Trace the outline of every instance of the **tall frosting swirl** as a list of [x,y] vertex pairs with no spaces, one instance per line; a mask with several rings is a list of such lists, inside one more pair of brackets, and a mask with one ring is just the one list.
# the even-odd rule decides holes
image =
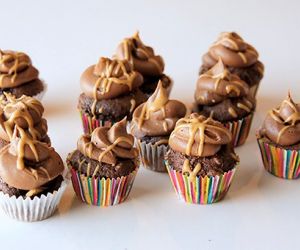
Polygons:
[[1,149],[0,154],[0,175],[4,182],[12,187],[23,190],[30,190],[30,193],[38,193],[42,191],[45,184],[62,174],[64,167],[62,160],[55,150],[47,145],[47,144],[31,138],[27,134],[22,128],[17,125],[20,136],[18,137],[13,137],[10,144]]
[[232,139],[232,136],[228,129],[224,127],[221,123],[214,120],[210,117],[206,117],[195,113],[192,113],[189,117],[180,119],[177,123],[175,128],[170,137],[169,142],[169,146],[174,150],[182,153],[188,156],[193,156],[200,157],[211,156],[217,153],[220,149],[222,145],[225,145],[230,143]]
[[184,104],[176,100],[169,100],[167,90],[162,86],[162,82],[160,81],[154,93],[149,98],[146,102],[137,107],[133,114],[133,119],[131,125],[131,131],[135,137],[140,138],[146,136],[159,136],[170,135],[174,128],[178,119],[179,119],[185,116],[187,110]]
[[203,57],[203,62],[205,65],[212,66],[217,62],[220,57],[225,65],[235,67],[247,67],[257,62],[259,54],[252,46],[244,41],[237,33],[233,32],[222,32],[216,42],[212,45],[207,53]]
[[0,50],[0,88],[13,88],[32,81],[38,79],[39,71],[34,67],[32,65],[30,57],[24,53],[20,52],[5,50],[4,51]]
[[137,31],[132,37],[124,39],[118,46],[116,53],[116,58],[121,59],[125,59],[129,61],[133,65],[134,69],[141,73],[142,75],[147,76],[159,76],[163,74],[164,68],[164,62],[161,56],[155,55],[154,51],[151,47],[144,44],[141,40]]
[[18,129],[19,127],[26,133],[29,138],[36,140],[44,140],[47,136],[47,124],[46,120],[42,117],[44,110],[43,106],[37,99],[24,95],[20,98],[16,98],[8,93],[5,93],[5,97],[2,96],[2,100],[0,102],[0,138],[6,141],[10,141],[13,137],[14,133],[18,136],[20,136]]
[[260,133],[261,136],[265,136],[275,143],[284,146],[288,146],[296,144],[300,142],[300,104],[293,103],[294,102],[289,94],[287,99],[283,101],[279,107],[271,110],[268,113],[261,128]]
[[118,60],[101,57],[98,63],[87,68],[83,73],[81,77],[81,86],[82,90],[87,96],[96,100],[111,99],[130,92],[131,90],[135,89],[140,86],[143,82],[143,78],[141,74],[133,70],[131,64],[126,60]]
[[133,147],[134,145],[134,140],[133,136],[127,133],[126,128],[126,118],[116,123],[110,128],[106,127],[100,127],[94,130],[91,135],[84,135],[78,140],[77,147],[80,152],[87,157],[97,161],[113,165],[116,165],[118,161],[118,158],[130,159],[134,159],[138,156],[137,149]]

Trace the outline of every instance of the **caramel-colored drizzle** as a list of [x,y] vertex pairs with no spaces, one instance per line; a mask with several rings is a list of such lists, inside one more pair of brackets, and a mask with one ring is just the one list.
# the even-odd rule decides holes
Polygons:
[[153,145],[157,146],[165,144],[167,145],[168,143],[168,139],[162,139],[158,141]]
[[132,113],[136,106],[136,102],[135,99],[131,99],[130,102],[131,106],[130,109],[130,113]]
[[229,107],[228,110],[229,113],[232,117],[237,118],[238,115],[237,114],[235,110],[231,107]]
[[197,175],[201,169],[201,164],[199,163],[198,162],[193,170],[191,170],[191,167],[188,159],[185,159],[183,166],[182,171],[183,174],[188,173],[189,175],[189,179],[191,180],[195,180],[195,179]]

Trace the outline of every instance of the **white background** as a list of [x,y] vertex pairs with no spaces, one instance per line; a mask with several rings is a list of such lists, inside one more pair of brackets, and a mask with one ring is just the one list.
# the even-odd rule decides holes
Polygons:
[[30,55],[41,76],[48,84],[48,91],[43,101],[45,106],[50,136],[54,146],[64,159],[69,151],[74,149],[82,130],[76,107],[79,92],[79,78],[81,73],[87,66],[96,62],[100,56],[111,56],[120,40],[138,30],[144,42],[154,47],[157,53],[165,57],[166,71],[175,81],[172,97],[191,103],[202,55],[221,31],[238,31],[244,39],[255,46],[260,53],[261,60],[266,66],[265,76],[259,90],[257,110],[248,143],[237,150],[242,162],[227,198],[219,203],[207,206],[187,205],[178,201],[167,175],[154,173],[141,168],[129,198],[126,202],[118,206],[107,208],[90,207],[83,204],[75,197],[71,186],[66,192],[56,214],[46,221],[35,223],[22,223],[13,221],[0,212],[0,249],[195,249],[298,249],[300,209],[299,181],[286,181],[271,176],[262,169],[262,165],[255,138],[255,131],[261,123],[267,110],[277,105],[287,94],[289,88],[292,92],[295,100],[300,102],[299,12],[299,1],[243,1],[238,0],[218,1],[122,1],[118,3],[110,0],[102,1],[24,1],[0,0],[0,48],[24,51]]

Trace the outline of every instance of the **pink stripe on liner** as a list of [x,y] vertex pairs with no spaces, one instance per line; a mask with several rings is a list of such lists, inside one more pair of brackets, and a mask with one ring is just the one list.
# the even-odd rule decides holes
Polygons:
[[87,114],[83,112],[80,111],[80,116],[82,121],[83,129],[85,134],[91,134],[93,130],[97,128],[98,127],[102,127],[104,126],[109,127],[113,125],[113,122],[109,121],[99,120],[93,117],[91,117]]

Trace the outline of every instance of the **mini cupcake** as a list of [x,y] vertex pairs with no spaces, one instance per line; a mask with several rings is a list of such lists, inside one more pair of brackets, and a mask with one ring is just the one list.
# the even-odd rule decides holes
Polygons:
[[287,99],[283,101],[279,107],[269,111],[260,130],[258,131],[257,136],[258,143],[261,153],[265,169],[272,174],[278,177],[288,179],[295,179],[299,177],[300,173],[300,104],[293,103],[294,102],[289,94]]
[[236,165],[239,160],[231,145],[231,132],[219,122],[214,120],[210,117],[207,117],[193,113],[187,118],[183,118],[178,121],[175,128],[170,137],[169,142],[169,150],[166,156],[166,166],[174,188],[180,199],[188,203],[201,204],[209,204],[221,200],[226,194],[229,188],[236,169]]
[[5,50],[0,50],[0,96],[5,92],[10,93],[18,98],[23,95],[32,96],[41,99],[43,94],[45,90],[46,85],[39,79],[39,74],[38,70],[34,67],[32,65],[30,57],[24,53],[20,52]]
[[[21,127],[16,124],[14,135],[10,143],[2,148],[0,152],[0,205],[4,211],[12,218],[24,221],[37,221],[45,219],[53,214],[57,206],[66,187],[66,183],[63,177],[64,166],[60,157],[53,148],[49,147],[47,144],[34,139]],[[28,122],[29,130],[34,131],[35,129],[30,121],[30,117],[24,114],[25,116],[16,118],[20,124]]]
[[79,98],[78,108],[81,114],[84,129],[84,133],[90,133],[97,127],[106,126],[110,126],[126,117],[130,120],[135,107],[145,101],[146,97],[139,89],[143,82],[143,78],[141,74],[136,71],[134,71],[130,63],[126,60],[118,60],[101,57],[98,63],[87,68],[83,73],[81,77],[81,88],[83,92]]
[[173,84],[171,79],[163,73],[164,69],[164,62],[161,56],[155,55],[153,48],[144,44],[141,40],[137,31],[132,37],[124,39],[119,45],[116,53],[115,57],[119,59],[126,59],[132,64],[134,69],[142,74],[144,78],[143,84],[140,88],[142,92],[150,96],[155,90],[159,81],[162,81],[163,87],[167,89],[168,95],[170,92]]
[[231,73],[233,73],[239,76],[241,80],[245,81],[249,85],[250,89],[250,93],[255,97],[257,92],[258,87],[260,82],[263,77],[264,71],[264,66],[258,59],[259,54],[252,46],[244,41],[237,33],[233,32],[222,32],[217,41],[212,45],[207,53],[203,56],[202,61],[202,65],[200,70],[200,74],[204,73],[214,66],[218,61],[220,57],[224,63]]
[[146,102],[137,107],[133,114],[133,119],[131,123],[131,131],[137,140],[137,143],[139,150],[142,163],[145,167],[151,170],[161,172],[167,172],[164,163],[164,158],[168,148],[168,142],[169,136],[173,130],[178,119],[183,118],[186,114],[186,108],[184,104],[176,100],[169,100],[167,91],[163,86],[162,82],[159,82],[155,91]]
[[15,136],[19,136],[19,131],[14,129],[18,126],[22,128],[29,138],[50,144],[50,139],[47,134],[48,127],[47,126],[47,121],[42,117],[43,115],[44,109],[41,103],[37,99],[24,95],[18,99],[12,95],[8,93],[4,93],[0,101],[0,149],[5,146],[9,144],[10,140],[14,137],[14,132],[17,133]]
[[255,107],[255,99],[249,93],[249,86],[235,74],[229,72],[229,71],[224,65],[221,59],[208,71],[198,77],[197,86],[195,94],[196,110],[201,114],[207,116],[212,115],[213,119],[222,122],[232,133],[233,137],[232,144],[235,146],[243,145],[246,140],[249,133]]
[[126,117],[123,120],[114,124],[111,128],[105,127],[96,128],[91,135],[84,135],[78,140],[77,149],[68,155],[67,159],[67,163],[71,171],[71,178],[75,192],[82,201],[90,205],[103,206],[111,206],[123,202],[129,194],[138,170],[138,153],[137,149],[133,147],[134,143],[134,137],[126,132]]

